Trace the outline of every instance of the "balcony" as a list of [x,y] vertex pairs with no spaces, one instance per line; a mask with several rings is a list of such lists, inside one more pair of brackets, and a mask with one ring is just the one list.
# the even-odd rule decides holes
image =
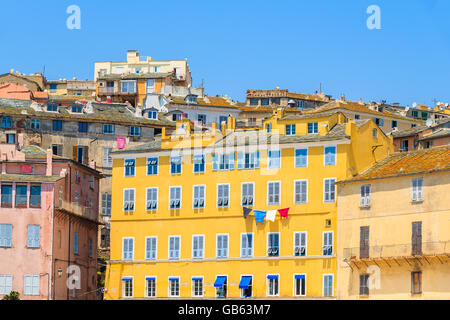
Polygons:
[[409,264],[411,260],[419,260],[423,259],[430,264],[431,258],[435,258],[434,257],[442,263],[450,260],[450,241],[443,241],[439,242],[425,242],[414,244],[401,244],[395,245],[373,246],[366,247],[344,248],[343,254],[345,262],[349,263],[353,262],[355,264],[359,262],[366,264],[371,261],[383,261],[390,265],[389,262],[393,261],[399,264],[399,261],[405,261]]
[[98,214],[92,207],[84,206],[78,204],[74,202],[60,201],[59,203],[55,204],[55,209],[62,211],[67,212],[80,217],[95,221],[98,221]]
[[119,88],[111,87],[99,87],[98,90],[98,95],[116,95],[120,93],[120,92]]

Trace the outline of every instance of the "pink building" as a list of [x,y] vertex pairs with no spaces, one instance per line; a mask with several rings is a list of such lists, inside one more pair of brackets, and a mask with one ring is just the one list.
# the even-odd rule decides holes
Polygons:
[[51,150],[45,150],[36,146],[20,146],[24,138],[19,134],[18,144],[0,144],[0,161],[1,165],[0,184],[0,299],[12,291],[18,291],[22,300],[65,299],[97,299],[97,233],[99,222],[99,212],[98,205],[100,173],[96,169],[81,164],[70,159],[54,156]]

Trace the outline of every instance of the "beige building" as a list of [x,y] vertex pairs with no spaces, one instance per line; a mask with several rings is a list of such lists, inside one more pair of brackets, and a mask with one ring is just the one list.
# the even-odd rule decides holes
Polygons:
[[338,182],[338,261],[337,294],[339,299],[450,299],[450,204],[448,197],[450,190],[450,147],[421,150],[414,152],[393,154],[364,173],[347,180]]

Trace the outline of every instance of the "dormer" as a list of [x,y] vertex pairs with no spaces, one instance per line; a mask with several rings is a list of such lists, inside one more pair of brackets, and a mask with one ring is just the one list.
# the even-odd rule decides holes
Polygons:
[[158,110],[155,108],[148,108],[143,111],[143,116],[149,119],[154,120],[158,120]]
[[78,114],[83,113],[83,106],[79,104],[75,104],[71,106],[69,110],[70,110],[71,114],[72,113]]
[[53,103],[49,103],[49,105],[48,103],[45,109],[45,111],[50,112],[58,112],[58,105],[57,105]]
[[197,104],[198,95],[190,94],[185,97],[185,101],[188,103],[192,103]]

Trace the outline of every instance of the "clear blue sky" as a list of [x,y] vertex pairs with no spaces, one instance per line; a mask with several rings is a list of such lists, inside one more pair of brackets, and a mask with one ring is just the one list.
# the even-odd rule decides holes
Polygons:
[[[160,59],[188,59],[195,85],[199,86],[204,78],[207,95],[227,94],[234,99],[243,100],[247,89],[270,89],[277,86],[293,91],[311,93],[318,89],[321,82],[325,93],[338,97],[343,93],[347,99],[373,101],[399,102],[405,105],[415,102],[431,105],[433,99],[450,102],[450,26],[448,22],[450,0],[344,0],[281,0],[277,1],[229,0],[156,1],[150,0],[105,1],[101,0],[2,1],[0,13],[0,73],[6,73],[12,68],[23,73],[42,71],[45,64],[48,79],[68,78],[93,79],[94,61],[111,60],[123,61],[128,49],[138,49],[142,55]],[[381,30],[370,30],[366,27],[367,7],[376,3],[381,9]],[[81,9],[81,30],[66,29],[67,6],[77,4]]]

